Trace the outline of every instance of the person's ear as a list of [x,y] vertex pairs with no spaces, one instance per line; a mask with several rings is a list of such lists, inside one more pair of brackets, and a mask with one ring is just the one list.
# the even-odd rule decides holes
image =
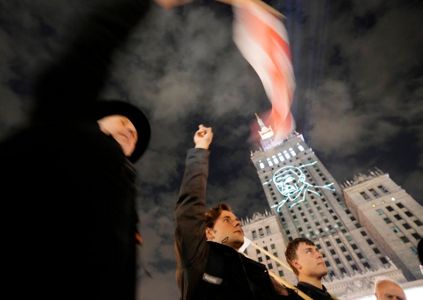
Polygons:
[[214,230],[212,228],[208,227],[207,227],[205,232],[206,236],[206,239],[209,240],[214,240],[215,236],[214,238]]
[[302,265],[299,263],[297,259],[293,259],[291,262],[294,267],[299,271],[302,269]]

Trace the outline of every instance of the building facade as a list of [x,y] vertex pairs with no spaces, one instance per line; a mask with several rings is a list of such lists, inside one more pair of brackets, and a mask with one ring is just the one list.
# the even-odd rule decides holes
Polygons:
[[343,185],[344,191],[344,197],[347,205],[358,220],[368,231],[370,235],[375,242],[388,257],[401,269],[408,280],[411,281],[423,278],[419,265],[417,254],[417,245],[419,241],[423,236],[423,207],[416,201],[403,189],[394,182],[388,175],[377,169],[366,174],[358,174],[351,180],[346,181]]
[[246,237],[258,246],[268,252],[273,256],[282,261],[283,265],[277,262],[268,255],[259,249],[250,245],[242,252],[252,259],[262,263],[268,268],[268,270],[278,276],[286,278],[289,282],[296,283],[296,278],[294,274],[287,264],[284,253],[287,245],[285,240],[283,237],[283,230],[278,217],[274,213],[267,211],[263,213],[255,212],[251,218],[242,219],[241,221],[242,227]]
[[251,152],[251,160],[255,167],[269,205],[280,223],[282,230],[282,238],[285,246],[291,240],[297,237],[305,237],[311,239],[321,251],[329,271],[324,281],[325,286],[336,295],[344,299],[352,299],[373,288],[373,284],[376,277],[387,276],[401,283],[407,281],[402,273],[387,256],[386,252],[378,245],[369,232],[360,222],[344,200],[343,191],[341,187],[311,149],[305,142],[301,134],[295,132],[282,141],[274,141],[271,127],[266,127],[257,115],[260,127],[261,149]]

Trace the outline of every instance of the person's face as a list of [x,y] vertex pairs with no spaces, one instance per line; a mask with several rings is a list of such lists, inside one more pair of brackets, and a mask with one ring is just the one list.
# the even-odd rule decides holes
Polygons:
[[107,116],[97,121],[99,125],[101,131],[108,135],[111,135],[120,145],[124,154],[128,157],[132,154],[135,149],[136,144],[138,136],[136,129],[132,122],[126,117],[121,115],[110,115],[112,116]]
[[406,300],[406,297],[404,292],[401,287],[397,285],[394,283],[388,282],[384,282],[378,286],[376,293],[376,296],[377,300]]
[[233,213],[229,211],[223,210],[218,218],[215,223],[214,228],[206,228],[206,236],[208,240],[227,245],[235,249],[241,247],[244,241],[244,234],[239,220]]
[[292,261],[293,264],[298,271],[299,276],[303,276],[316,278],[320,280],[324,276],[326,275],[328,271],[325,263],[322,256],[317,247],[313,245],[309,245],[305,243],[299,243],[296,253],[297,258]]

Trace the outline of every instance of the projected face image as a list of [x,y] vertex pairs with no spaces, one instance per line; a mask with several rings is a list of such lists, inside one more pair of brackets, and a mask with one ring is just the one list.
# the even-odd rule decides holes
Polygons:
[[287,202],[290,208],[306,200],[306,194],[311,193],[321,198],[321,193],[317,190],[323,189],[335,191],[334,184],[332,183],[321,186],[312,184],[306,180],[306,175],[303,170],[306,167],[318,163],[316,162],[298,166],[286,166],[281,168],[275,172],[271,181],[264,184],[269,184],[273,181],[276,188],[282,197],[282,200],[271,207],[276,209],[278,213]]

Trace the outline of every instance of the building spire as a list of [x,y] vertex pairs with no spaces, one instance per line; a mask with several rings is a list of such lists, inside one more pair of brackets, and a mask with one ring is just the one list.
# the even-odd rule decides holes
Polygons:
[[255,115],[257,119],[257,121],[260,127],[260,129],[258,132],[261,138],[261,142],[260,140],[261,145],[264,150],[267,150],[271,148],[273,144],[273,138],[274,134],[272,129],[271,126],[269,126],[267,127],[263,121],[258,115],[256,112]]
[[255,115],[257,119],[257,121],[261,129],[264,129],[262,128],[266,127],[264,123],[260,117],[259,117],[257,113],[255,113]]

